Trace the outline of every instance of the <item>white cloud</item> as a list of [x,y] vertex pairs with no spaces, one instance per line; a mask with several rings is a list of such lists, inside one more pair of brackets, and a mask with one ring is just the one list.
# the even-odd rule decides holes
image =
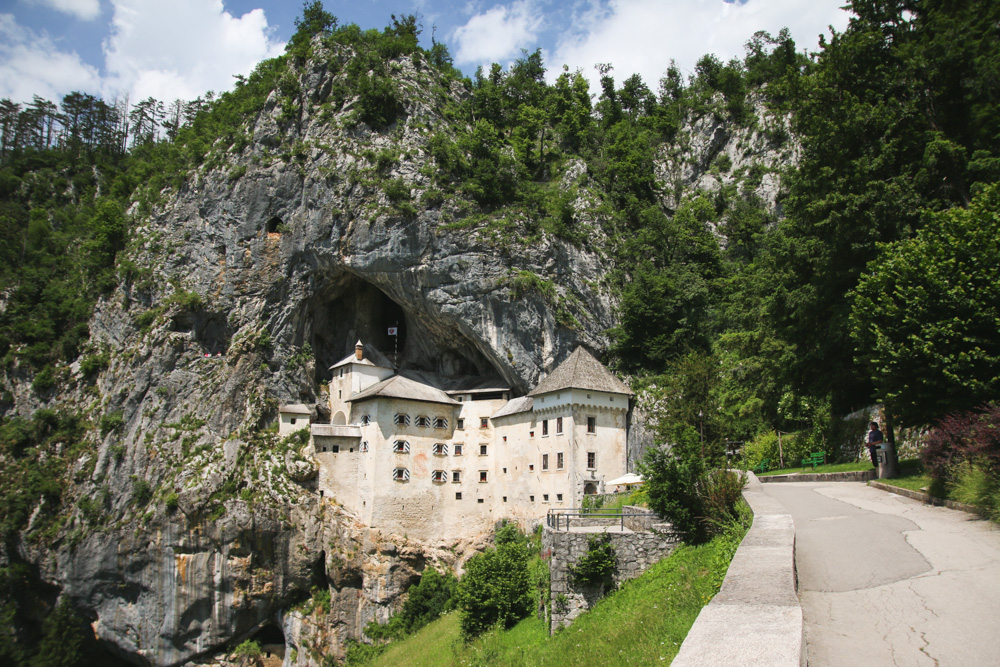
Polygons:
[[598,75],[593,68],[596,63],[611,63],[618,83],[637,72],[651,88],[656,90],[660,79],[674,58],[683,72],[691,74],[699,57],[712,52],[723,61],[744,56],[743,44],[758,30],[767,30],[774,36],[787,25],[799,50],[817,48],[819,33],[828,33],[827,26],[831,24],[839,30],[846,28],[848,14],[840,9],[843,0],[748,0],[743,4],[728,3],[723,0],[612,0],[605,6],[593,2],[560,37],[553,52],[545,54],[549,76],[558,75],[564,63],[572,69],[578,68],[590,79],[595,92]]
[[100,13],[100,5],[99,0],[29,0],[30,4],[42,5],[75,16],[79,19],[89,21],[95,19]]
[[68,53],[61,51],[48,35],[36,33],[18,24],[11,14],[0,14],[0,98],[9,98],[15,102],[29,102],[35,94],[58,103],[67,92],[75,91],[98,93],[100,86],[100,79],[96,69],[84,63],[76,53]]
[[519,0],[509,6],[499,5],[483,13],[476,14],[463,25],[456,28],[453,33],[452,38],[458,45],[455,57],[456,64],[485,65],[506,60],[519,55],[520,49],[532,46],[542,22],[540,12],[531,0]]
[[126,92],[134,102],[151,96],[166,103],[177,98],[188,100],[204,94],[208,90],[220,91],[232,89],[235,74],[248,75],[259,61],[282,54],[284,43],[272,40],[264,10],[255,9],[237,18],[225,11],[221,0],[112,0],[114,11],[111,34],[104,44],[107,78],[104,85],[106,98]]

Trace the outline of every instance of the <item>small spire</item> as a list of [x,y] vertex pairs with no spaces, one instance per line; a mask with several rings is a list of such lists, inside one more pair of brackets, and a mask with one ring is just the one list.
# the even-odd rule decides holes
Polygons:
[[363,349],[364,347],[360,339],[356,342],[355,351],[355,355],[357,360],[359,361],[363,359]]

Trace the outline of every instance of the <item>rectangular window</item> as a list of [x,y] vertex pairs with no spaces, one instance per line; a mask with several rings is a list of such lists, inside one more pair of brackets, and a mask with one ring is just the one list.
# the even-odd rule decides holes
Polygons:
[[332,445],[331,448],[331,452],[335,453],[339,453],[339,445]]
[[561,494],[557,494],[557,501],[560,502],[563,500],[563,494],[559,493]]
[[359,451],[363,453],[367,453],[369,450],[369,446],[367,441],[362,441],[360,445]]
[[338,399],[342,399],[342,390],[338,390]]
[[418,416],[415,421],[415,426],[422,428],[426,428],[430,426],[431,422],[429,416]]
[[543,502],[548,502],[549,500],[549,494],[543,494]]
[[463,454],[464,445],[461,443],[456,443],[454,449],[454,455],[457,456],[462,456]]
[[534,469],[534,464],[529,464],[529,471],[533,471]]
[[596,469],[596,452],[587,452],[587,469]]
[[564,468],[564,455],[562,452],[558,452],[560,453],[557,453],[557,469],[561,469],[560,470]]
[[401,413],[397,413],[394,417],[394,425],[407,426],[410,424],[410,418],[408,414]]
[[543,437],[548,436],[548,420],[543,420],[542,423],[542,435]]
[[393,471],[393,480],[403,482],[409,480],[410,476],[409,470],[406,468],[395,468]]
[[480,428],[484,429],[489,427],[489,419],[486,417],[481,417],[480,420]]
[[460,430],[464,429],[464,418],[458,418],[456,427],[459,431]]
[[481,444],[480,446],[479,455],[482,456],[486,456],[488,452],[487,449],[487,445],[485,444]]
[[433,424],[434,428],[439,429],[448,429],[448,419],[441,417],[436,417]]
[[596,433],[596,417],[588,416],[587,419],[587,433],[592,433],[590,434]]
[[296,418],[292,417],[291,419],[290,417],[290,424],[295,425],[296,423]]
[[360,420],[361,425],[369,425],[371,420],[370,414],[366,414],[362,416],[361,421]]
[[408,454],[410,451],[410,445],[408,441],[402,441],[396,440],[393,445],[393,452],[401,454]]
[[448,456],[448,445],[445,443],[434,443],[432,447],[432,451],[434,455],[441,456]]
[[452,482],[455,483],[460,483],[461,481],[461,471],[452,471]]
[[507,496],[503,496],[502,499],[502,500],[505,504],[507,501]]
[[562,434],[563,432],[563,418],[561,417],[557,417],[556,422],[556,433],[558,434]]
[[543,471],[547,471],[549,467],[549,455],[547,454],[543,454],[542,457],[542,463],[541,463]]
[[484,499],[480,498],[478,500],[477,498],[477,503],[482,504],[484,503]]
[[447,482],[447,472],[442,470],[436,470],[432,472],[432,482],[438,483],[442,483]]
[[532,502],[536,501],[535,500],[535,496],[534,495],[530,495],[529,497],[529,501]]
[[529,432],[529,436],[530,438],[534,438],[535,432],[534,430],[530,430]]
[[482,483],[486,483],[487,481],[487,471],[479,471],[479,482]]
[[462,498],[462,493],[460,492],[456,492],[455,497],[456,500],[461,500]]

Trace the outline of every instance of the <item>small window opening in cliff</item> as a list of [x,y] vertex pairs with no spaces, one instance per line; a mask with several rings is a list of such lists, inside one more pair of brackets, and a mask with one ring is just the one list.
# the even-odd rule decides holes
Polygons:
[[267,665],[267,659],[277,658],[283,660],[285,652],[285,638],[281,629],[274,623],[267,623],[253,636],[253,640],[261,646],[262,657]]

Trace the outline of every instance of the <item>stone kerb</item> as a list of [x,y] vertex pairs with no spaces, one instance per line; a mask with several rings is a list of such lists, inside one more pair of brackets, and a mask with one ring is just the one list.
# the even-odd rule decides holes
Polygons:
[[778,502],[763,493],[761,483],[752,472],[742,495],[754,512],[753,524],[734,556],[720,591],[700,613],[672,664],[681,667],[728,665],[755,665],[781,667],[804,664],[803,617],[797,594],[794,558],[795,534],[792,518]]
[[590,536],[605,532],[609,535],[616,554],[617,571],[613,579],[616,586],[629,579],[636,577],[671,552],[676,547],[676,538],[667,532],[620,532],[596,530],[586,532],[558,531],[546,526],[543,535],[543,547],[550,556],[550,633],[561,626],[569,625],[577,616],[591,607],[606,592],[599,587],[578,587],[570,579],[570,566],[576,564],[588,550]]

